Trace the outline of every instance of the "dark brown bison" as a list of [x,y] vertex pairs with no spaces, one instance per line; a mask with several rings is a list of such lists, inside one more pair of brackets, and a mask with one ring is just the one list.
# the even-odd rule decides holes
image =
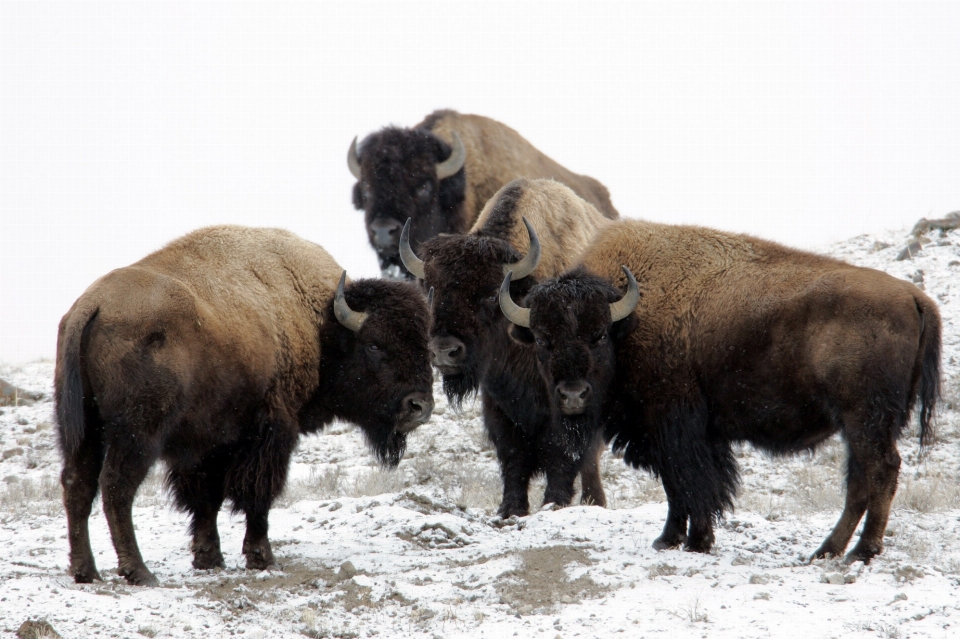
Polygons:
[[536,370],[534,350],[511,341],[508,335],[509,324],[498,309],[497,292],[506,270],[515,271],[514,293],[521,295],[540,280],[556,276],[571,265],[599,228],[611,222],[559,181],[519,179],[506,185],[488,202],[474,228],[466,235],[439,235],[420,246],[421,261],[408,243],[406,227],[401,242],[401,254],[408,269],[435,291],[430,345],[436,367],[442,372],[445,392],[455,404],[481,388],[484,425],[497,451],[503,480],[503,499],[498,512],[503,517],[529,514],[528,489],[531,476],[543,472],[548,480],[544,501],[567,506],[573,497],[575,476],[581,473],[583,502],[605,505],[598,463],[604,444],[601,432],[554,430],[549,396]]
[[[731,505],[740,480],[730,444],[744,441],[778,456],[812,449],[834,433],[840,432],[848,449],[846,504],[841,519],[813,557],[841,556],[864,513],[867,519],[858,543],[846,559],[868,561],[883,550],[882,539],[896,488],[900,461],[896,444],[918,400],[921,443],[930,436],[932,414],[939,395],[940,319],[936,305],[913,285],[882,273],[754,238],[701,228],[626,221],[607,226],[585,252],[578,268],[530,290],[524,307],[515,306],[505,282],[500,296],[504,311],[517,326],[511,334],[522,342],[536,344],[541,374],[552,388],[566,424],[600,418],[628,464],[648,469],[661,478],[669,504],[666,526],[654,545],[658,550],[685,544],[688,550],[707,552],[714,542],[713,524]],[[626,267],[640,280],[644,296],[639,304],[636,284]],[[631,280],[625,300],[611,282],[621,285]]]
[[284,487],[290,457],[301,433],[317,432],[336,417],[359,424],[380,460],[394,466],[402,456],[407,433],[429,418],[433,405],[428,340],[428,307],[414,285],[366,279],[345,285],[341,269],[324,249],[283,230],[220,226],[195,231],[130,266],[113,271],[93,283],[60,322],[55,375],[55,400],[63,463],[62,480],[71,551],[71,571],[77,583],[99,579],[89,541],[88,518],[99,486],[121,573],[132,584],[155,585],[157,580],[144,564],[135,538],[131,509],[136,490],[157,458],[166,461],[168,483],[178,507],[190,514],[195,568],[224,566],[215,519],[224,498],[247,517],[243,551],[248,569],[263,569],[275,564],[267,536],[269,507]]
[[348,166],[358,181],[352,190],[355,208],[364,210],[369,240],[377,253],[382,272],[387,276],[408,277],[398,256],[399,236],[405,220],[411,219],[410,241],[415,250],[422,242],[440,233],[464,233],[473,225],[485,203],[503,186],[515,178],[552,178],[565,184],[609,218],[618,217],[605,187],[593,178],[573,173],[543,154],[510,127],[485,117],[442,110],[433,113],[412,129],[388,127],[365,138],[359,148],[355,138],[348,152]]

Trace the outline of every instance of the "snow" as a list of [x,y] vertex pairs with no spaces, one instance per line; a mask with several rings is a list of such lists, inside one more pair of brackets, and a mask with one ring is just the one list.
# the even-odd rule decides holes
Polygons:
[[436,387],[436,416],[411,436],[408,453],[395,473],[380,471],[353,426],[336,424],[323,434],[303,440],[294,460],[289,491],[271,512],[271,541],[283,571],[246,572],[240,551],[244,519],[221,512],[220,529],[228,569],[214,572],[192,569],[186,517],[172,509],[155,472],[141,488],[134,514],[141,551],[162,585],[153,589],[128,586],[115,572],[116,560],[103,515],[97,506],[91,520],[92,544],[104,582],[78,586],[67,573],[68,549],[58,481],[60,462],[53,429],[52,362],[41,361],[18,367],[0,365],[0,378],[46,396],[34,405],[0,408],[0,632],[11,637],[24,621],[46,619],[63,637],[286,637],[612,637],[950,637],[960,635],[960,335],[960,231],[936,234],[913,261],[894,261],[909,237],[903,232],[861,236],[825,249],[828,254],[920,283],[942,309],[945,398],[939,415],[937,440],[921,453],[915,428],[899,444],[903,460],[899,492],[886,534],[886,551],[869,565],[807,560],[840,516],[844,451],[835,439],[814,454],[776,460],[745,447],[737,453],[744,479],[736,509],[718,529],[714,552],[706,555],[651,549],[667,514],[663,493],[655,481],[605,453],[603,476],[611,508],[572,507],[539,511],[523,519],[503,521],[493,517],[500,489],[495,456],[485,438],[476,404],[454,413]]

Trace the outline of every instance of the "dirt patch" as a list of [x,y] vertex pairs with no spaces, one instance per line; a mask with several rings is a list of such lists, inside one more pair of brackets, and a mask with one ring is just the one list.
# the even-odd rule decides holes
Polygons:
[[509,605],[520,614],[526,614],[546,611],[561,603],[572,603],[601,596],[608,588],[596,583],[587,574],[571,580],[565,568],[571,564],[592,565],[591,560],[583,548],[559,545],[542,548],[534,548],[521,552],[521,568],[502,574],[500,583],[495,586],[502,602]]
[[253,573],[242,576],[229,576],[215,583],[206,583],[198,585],[196,589],[197,594],[210,600],[222,602],[233,608],[239,609],[254,607],[261,602],[275,602],[278,598],[278,593],[289,594],[308,589],[314,589],[323,583],[333,583],[337,581],[336,571],[327,568],[309,567],[297,564],[286,564],[282,572],[273,573],[263,576]]

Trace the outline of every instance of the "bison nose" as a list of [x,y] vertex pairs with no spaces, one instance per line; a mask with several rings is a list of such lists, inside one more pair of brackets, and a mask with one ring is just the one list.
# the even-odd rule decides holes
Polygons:
[[373,244],[378,247],[386,248],[398,246],[400,233],[402,229],[402,225],[396,219],[375,219],[370,224],[370,228]]
[[459,366],[464,362],[466,355],[466,347],[462,341],[454,337],[447,336],[432,339],[430,345],[431,352],[436,366],[441,368],[446,367],[455,367]]
[[560,382],[556,387],[556,392],[559,398],[561,410],[566,414],[570,415],[582,413],[585,409],[592,390],[591,385],[585,381],[581,380],[573,382]]
[[403,423],[399,429],[403,432],[407,432],[428,421],[432,413],[434,405],[432,397],[429,393],[421,392],[416,392],[408,395],[402,400],[401,407],[404,416]]

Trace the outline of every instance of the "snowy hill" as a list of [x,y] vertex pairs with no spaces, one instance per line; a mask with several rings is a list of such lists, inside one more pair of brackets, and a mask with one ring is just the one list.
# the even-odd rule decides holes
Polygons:
[[902,232],[857,237],[826,250],[833,256],[916,282],[939,304],[944,322],[943,376],[945,384],[936,440],[921,456],[915,430],[901,440],[902,471],[883,554],[868,565],[806,560],[838,519],[842,505],[844,450],[836,438],[813,454],[777,461],[746,447],[738,453],[744,483],[734,512],[718,530],[714,552],[708,555],[651,549],[667,511],[660,484],[605,453],[603,473],[610,509],[575,506],[505,522],[492,517],[500,496],[498,469],[475,405],[453,413],[437,385],[434,419],[411,436],[408,454],[396,472],[380,471],[353,427],[339,424],[300,443],[287,493],[271,514],[271,539],[283,572],[248,573],[242,566],[243,519],[221,513],[221,537],[228,570],[211,572],[192,570],[186,517],[172,510],[156,471],[140,490],[134,516],[143,555],[163,586],[153,589],[131,587],[115,574],[116,558],[98,502],[91,520],[94,552],[106,582],[79,586],[67,575],[68,551],[59,484],[60,463],[52,422],[52,362],[40,362],[20,367],[0,366],[0,376],[24,389],[46,394],[36,405],[0,408],[0,632],[11,637],[26,620],[46,620],[64,637],[287,637],[613,637],[840,637],[960,637],[960,231],[932,233],[922,251],[911,260],[895,260],[909,238]]

